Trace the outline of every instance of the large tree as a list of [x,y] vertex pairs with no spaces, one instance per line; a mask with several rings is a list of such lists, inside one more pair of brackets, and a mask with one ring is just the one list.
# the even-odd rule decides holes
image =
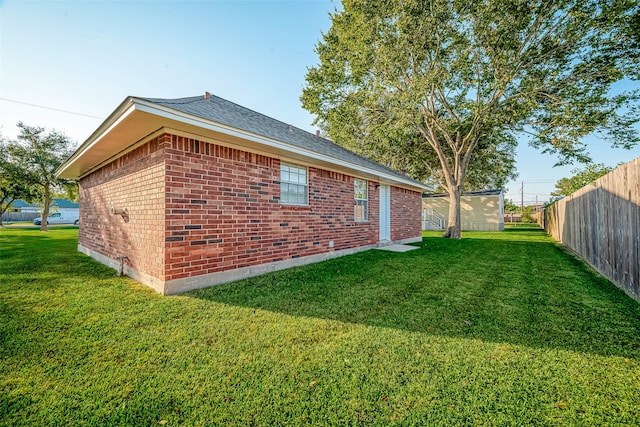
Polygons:
[[592,163],[587,165],[583,169],[577,168],[571,170],[572,176],[568,178],[562,178],[556,182],[556,190],[551,193],[554,196],[568,196],[583,187],[594,182],[599,178],[605,175],[614,169],[602,163]]
[[510,199],[505,199],[504,202],[504,212],[507,213],[512,213],[521,212],[521,207],[517,205]]
[[39,195],[39,201],[43,209],[43,220],[41,226],[41,231],[47,231],[47,219],[54,192],[63,191],[67,188],[72,189],[75,183],[71,181],[57,178],[55,174],[56,170],[71,153],[72,143],[67,136],[54,130],[47,132],[44,128],[29,126],[19,121],[18,126],[20,131],[17,140],[2,144],[1,150],[3,155],[0,161],[0,170],[15,184],[29,187]]
[[[2,166],[0,161],[0,226],[3,225],[2,215],[9,210],[16,200],[20,199],[31,200],[34,196],[32,188],[19,182],[14,181],[3,173]],[[0,157],[2,154],[0,149],[0,151]]]
[[303,106],[317,117],[317,121],[334,141],[388,164],[409,163],[406,168],[418,177],[426,171],[441,182],[451,197],[446,237],[460,238],[460,196],[468,179],[490,176],[493,170],[508,170],[508,148],[516,139],[528,135],[532,145],[557,155],[560,163],[590,160],[581,138],[597,132],[615,146],[631,147],[638,142],[636,102],[638,91],[612,92],[612,84],[622,80],[631,81],[639,77],[638,3],[625,0],[559,0],[551,1],[497,0],[462,1],[458,0],[343,0],[343,8],[331,14],[332,26],[316,47],[320,63],[308,70],[302,96]]
[[6,168],[8,155],[6,148],[7,143],[3,135],[0,134],[0,226],[3,225],[2,215],[9,210],[15,201],[15,200],[25,198],[26,196],[30,196],[30,188],[18,180],[14,179],[14,177],[11,173],[11,169]]

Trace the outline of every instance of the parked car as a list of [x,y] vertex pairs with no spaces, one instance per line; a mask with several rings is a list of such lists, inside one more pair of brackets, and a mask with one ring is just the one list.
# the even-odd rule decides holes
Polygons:
[[[64,212],[58,212],[48,216],[47,224],[70,224],[79,225],[79,219],[77,214],[68,213]],[[38,217],[33,220],[34,225],[41,225],[42,221],[42,217]]]

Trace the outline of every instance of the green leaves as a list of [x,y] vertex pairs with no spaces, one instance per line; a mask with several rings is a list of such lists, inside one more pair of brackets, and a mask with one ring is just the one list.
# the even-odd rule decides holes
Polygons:
[[343,9],[332,14],[332,26],[317,46],[320,63],[309,69],[301,98],[304,108],[317,115],[317,121],[335,142],[398,169],[406,169],[418,179],[436,179],[452,194],[456,188],[476,189],[499,184],[514,176],[514,148],[517,135],[529,135],[533,145],[558,156],[560,163],[590,160],[581,139],[586,135],[599,133],[615,146],[633,147],[640,139],[635,124],[640,120],[636,91],[612,92],[612,85],[624,79],[638,79],[640,5],[631,1],[567,0],[553,1],[490,0],[471,2],[452,0],[360,0],[344,0]]
[[[29,192],[34,198],[38,197],[44,207],[43,216],[47,217],[53,191],[62,191],[69,195],[77,194],[77,182],[56,178],[55,171],[71,153],[71,142],[68,137],[56,131],[45,132],[45,128],[29,126],[19,121],[18,125],[20,132],[16,141],[7,142],[3,141],[0,147],[0,174],[2,179],[12,185],[18,185],[29,188]],[[43,230],[46,230],[46,222],[42,223]],[[16,193],[13,197],[17,198],[21,196]]]
[[556,190],[551,194],[555,196],[568,196],[583,187],[594,182],[601,177],[612,171],[614,168],[606,166],[602,163],[595,164],[594,163],[586,165],[583,169],[574,169],[571,171],[574,175],[568,178],[561,178],[556,184]]

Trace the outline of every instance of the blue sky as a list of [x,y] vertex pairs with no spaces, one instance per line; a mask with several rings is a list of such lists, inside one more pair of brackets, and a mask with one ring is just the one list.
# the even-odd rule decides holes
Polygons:
[[[329,14],[336,6],[331,0],[249,1],[0,1],[0,131],[6,137],[15,138],[17,121],[61,130],[80,144],[129,95],[164,98],[174,98],[202,94],[206,91],[306,130],[313,132],[313,117],[302,108],[299,100],[307,68],[316,64],[315,44],[330,25]],[[524,202],[546,201],[558,178],[570,175],[571,167],[553,168],[556,159],[521,144],[518,150],[518,181],[508,184],[507,197],[520,201],[520,181],[524,181]],[[640,149],[615,150],[593,139],[588,144],[595,160],[612,166],[640,156]],[[64,111],[39,108],[35,105]]]

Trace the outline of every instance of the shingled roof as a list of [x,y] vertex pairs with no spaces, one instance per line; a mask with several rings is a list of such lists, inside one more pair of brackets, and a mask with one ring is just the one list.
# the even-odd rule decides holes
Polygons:
[[327,139],[213,95],[206,92],[204,96],[169,99],[137,97],[127,97],[78,149],[61,165],[57,172],[59,177],[79,179],[124,154],[133,146],[151,138],[158,132],[176,132],[196,138],[207,138],[237,145],[241,149],[308,162],[322,168],[328,168],[419,191],[430,190],[427,186],[405,175],[344,148]]
[[338,145],[330,140],[319,136],[216,96],[208,93],[204,96],[197,96],[174,99],[146,98],[141,99],[189,114],[210,120],[239,129],[290,144],[294,146],[332,157],[395,176],[404,180],[412,181],[417,185],[423,186],[423,184],[392,169],[357,154]]
[[[494,190],[487,190],[477,191],[463,192],[461,196],[490,196],[499,195],[503,191],[500,189],[496,189]],[[421,198],[448,198],[450,194],[446,193],[424,193]]]
[[[71,201],[72,200],[57,198],[53,198],[51,203],[51,207],[63,208],[67,209],[72,208],[79,208],[79,204]],[[17,209],[21,209],[27,207],[35,208],[39,205],[28,203],[21,199],[17,199],[13,201],[12,208]]]

